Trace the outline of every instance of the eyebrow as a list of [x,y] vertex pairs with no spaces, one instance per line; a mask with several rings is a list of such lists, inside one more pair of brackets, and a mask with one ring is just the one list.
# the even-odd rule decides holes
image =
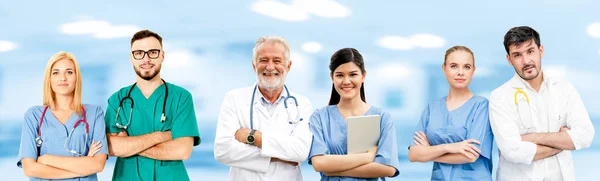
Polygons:
[[151,48],[147,50],[137,49],[131,51],[145,51],[158,50],[162,50],[159,48]]
[[[457,63],[453,62],[450,62],[449,65],[450,65],[462,65]],[[467,65],[472,66],[472,64],[468,63],[464,64],[461,64],[463,65]]]
[[[73,68],[68,68],[65,70],[73,70]],[[53,71],[59,71],[59,69],[53,69]]]
[[[530,47],[528,48],[524,51],[523,52],[525,52],[535,48],[535,45],[533,41],[530,41],[529,44],[526,45],[516,46],[516,48],[523,47],[521,46]],[[522,52],[516,52],[516,51],[512,53],[510,54],[512,55],[519,54]]]
[[[348,72],[350,73],[357,73],[360,71],[358,70],[354,70],[352,71]],[[340,74],[338,73],[343,73],[345,72],[340,72],[338,71],[333,73]]]

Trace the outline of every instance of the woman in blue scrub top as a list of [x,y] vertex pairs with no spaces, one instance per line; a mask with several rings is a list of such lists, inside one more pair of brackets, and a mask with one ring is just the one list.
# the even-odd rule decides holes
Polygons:
[[409,161],[414,162],[423,162],[434,161],[431,180],[457,181],[463,180],[492,181],[492,162],[491,158],[493,134],[490,127],[488,113],[488,99],[475,95],[469,90],[468,86],[471,81],[475,69],[473,52],[468,48],[463,46],[456,46],[447,50],[442,68],[450,87],[449,93],[446,97],[430,102],[423,112],[415,133],[413,142],[409,149]]
[[[44,73],[43,105],[30,107],[25,114],[17,166],[23,168],[24,174],[32,180],[76,180],[97,181],[97,173],[103,170],[108,154],[103,110],[98,106],[81,103],[82,81],[79,67],[75,58],[71,53],[59,52],[50,58]],[[41,146],[38,148],[39,138],[41,138]],[[86,132],[86,121],[88,130]]]
[[[350,181],[361,180],[376,180],[380,178],[397,176],[399,166],[395,127],[388,113],[379,108],[366,103],[364,88],[364,82],[366,75],[362,56],[355,48],[345,48],[339,50],[332,55],[329,67],[333,86],[329,106],[318,109],[312,115],[310,121],[310,129],[313,134],[313,140],[309,156],[309,162],[321,176],[321,181],[338,180]],[[381,115],[380,139],[377,146],[365,153],[353,154],[347,154],[346,123],[346,118],[354,116],[362,116],[365,115]]]

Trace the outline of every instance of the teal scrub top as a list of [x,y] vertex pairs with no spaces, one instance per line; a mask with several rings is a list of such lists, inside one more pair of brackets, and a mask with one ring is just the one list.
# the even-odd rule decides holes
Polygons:
[[[165,84],[161,84],[147,99],[136,85],[133,89],[130,96],[133,100],[134,104],[132,115],[130,113],[132,101],[128,100],[123,101],[117,120],[121,125],[126,125],[130,115],[131,121],[126,131],[129,136],[137,136],[147,134],[158,131],[171,131],[173,140],[182,137],[194,137],[193,147],[199,145],[200,141],[199,133],[191,94],[183,88],[167,82],[168,90],[165,113],[166,119],[164,123],[160,121],[162,112],[165,94]],[[165,161],[157,160],[137,155],[127,157],[119,157],[114,168],[113,181],[128,181],[175,180],[179,181],[190,180],[182,160]],[[116,112],[122,99],[127,96],[131,86],[127,86],[114,93],[108,100],[108,104],[105,119],[107,133],[117,133],[123,131],[123,129],[117,128],[115,120]]]

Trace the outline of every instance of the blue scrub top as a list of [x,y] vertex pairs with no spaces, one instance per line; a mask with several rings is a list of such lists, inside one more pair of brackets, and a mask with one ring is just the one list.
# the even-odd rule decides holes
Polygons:
[[[92,141],[101,141],[102,146],[100,150],[97,154],[108,154],[108,146],[106,138],[105,130],[104,113],[102,108],[98,106],[86,104],[84,106],[86,113],[86,119],[89,125],[88,141],[85,143],[85,123],[79,123],[74,131],[72,136],[67,144],[68,148],[87,155]],[[39,155],[49,154],[59,156],[70,156],[77,157],[77,155],[70,153],[65,149],[64,144],[67,137],[76,122],[82,118],[75,113],[70,117],[64,125],[56,118],[49,108],[45,113],[41,128],[41,138],[43,141]],[[37,136],[37,129],[39,125],[40,119],[45,106],[33,106],[27,110],[24,116],[24,122],[22,130],[22,134],[20,148],[17,160],[17,166],[22,168],[21,160],[24,158],[30,158],[37,160],[38,154],[35,139]],[[61,179],[67,181],[94,181],[98,180],[96,173],[88,176],[69,179]],[[41,181],[47,179],[30,178],[31,181]],[[86,150],[84,150],[84,144],[86,144]]]
[[[313,141],[308,159],[308,163],[312,165],[311,158],[314,156],[329,154],[334,155],[347,155],[347,136],[346,138],[347,125],[337,106],[338,105],[330,105],[317,110],[313,113],[310,119],[310,129],[313,134]],[[394,167],[397,170],[393,177],[397,176],[399,173],[398,169],[399,167],[397,143],[397,137],[395,127],[388,113],[372,105],[365,115],[380,115],[381,117],[380,126],[380,137],[378,145],[378,150],[374,162]],[[365,181],[378,180],[378,178],[370,178],[338,177],[329,177],[324,175],[324,173],[320,173],[321,177],[321,181]],[[385,178],[380,179],[385,180]]]
[[[452,111],[448,111],[446,103],[446,97],[431,102],[423,112],[420,121],[417,126],[416,131],[423,131],[426,135],[429,141],[432,146],[436,145],[454,143],[470,139],[474,139],[480,141],[480,145],[475,144],[481,151],[481,155],[474,163],[456,164],[450,164],[434,162],[431,180],[436,180],[453,181],[463,180],[492,181],[492,162],[491,158],[493,142],[493,136],[489,122],[488,109],[488,100],[483,97],[475,95],[458,108]],[[413,142],[411,146],[415,145]]]

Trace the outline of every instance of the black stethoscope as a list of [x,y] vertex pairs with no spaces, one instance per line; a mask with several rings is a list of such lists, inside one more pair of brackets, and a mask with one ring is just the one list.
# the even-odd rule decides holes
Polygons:
[[[285,85],[284,84],[284,88],[287,94],[287,97],[283,100],[284,102],[284,107],[288,115],[288,120],[289,124],[295,124],[303,120],[303,118],[300,118],[300,114],[297,99],[293,96],[291,96],[289,91]],[[258,85],[254,87],[254,89],[251,100],[250,111],[250,129],[253,129],[253,112],[254,98],[257,91]],[[291,117],[290,110],[289,112],[287,101],[288,99],[292,99],[294,102],[296,107],[297,113],[297,115],[295,119],[292,119]]]
[[[130,96],[131,93],[134,87],[136,86],[137,82],[132,85],[132,86],[129,90],[127,96],[123,97],[120,101],[119,106],[116,113],[115,119],[115,123],[118,128],[125,129],[130,125],[131,121],[132,113],[134,105],[134,101]],[[121,125],[118,121],[119,113],[124,101],[128,99],[131,101],[131,105],[130,114],[128,118],[127,122],[125,125]],[[165,113],[166,103],[168,95],[168,87],[164,79],[161,79],[163,82],[165,86],[165,96],[164,98],[162,112],[160,122],[163,123],[166,119]]]
[[[84,107],[82,105],[82,115],[83,113],[82,119],[79,119],[74,125],[67,137],[64,143],[64,147],[68,152],[81,156],[84,154],[82,153],[78,153],[76,150],[68,148],[67,144],[71,138],[75,129],[78,125],[80,123],[84,123],[85,125],[86,130],[85,135],[84,149],[84,153],[87,147],[87,146],[89,131],[89,125],[86,118],[86,112]],[[37,136],[35,139],[36,145],[38,149],[38,156],[40,153],[40,149],[42,145],[43,141],[41,138],[41,129],[44,117],[46,112],[49,106],[45,106],[40,119],[39,125],[37,129]]]

